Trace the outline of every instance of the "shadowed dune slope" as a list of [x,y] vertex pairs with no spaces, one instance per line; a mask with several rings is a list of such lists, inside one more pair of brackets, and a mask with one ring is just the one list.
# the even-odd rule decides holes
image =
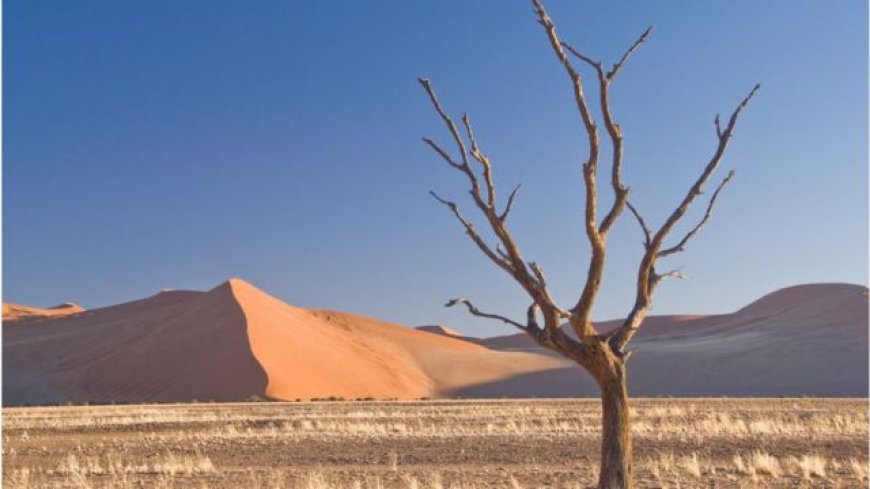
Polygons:
[[[630,346],[637,349],[629,363],[629,385],[632,395],[649,396],[868,396],[868,291],[866,287],[848,284],[808,284],[778,290],[731,314],[708,316],[654,316],[649,318]],[[587,374],[575,366],[559,370],[531,373],[467,389],[462,393],[469,396],[522,395],[524,385],[535,385],[534,395],[542,396],[597,395],[597,388]],[[545,352],[523,335],[511,335],[483,340],[483,344],[491,348],[515,351]],[[600,332],[619,325],[619,321],[598,323]]]
[[300,309],[287,304],[236,278],[206,292],[180,291],[163,292],[147,299],[49,320],[21,319],[3,327],[3,400],[5,405],[74,402],[142,401],[239,400],[255,395],[286,399],[338,396],[344,397],[411,398],[448,395],[461,388],[566,365],[561,361],[541,354],[497,352],[463,341],[346,313]]

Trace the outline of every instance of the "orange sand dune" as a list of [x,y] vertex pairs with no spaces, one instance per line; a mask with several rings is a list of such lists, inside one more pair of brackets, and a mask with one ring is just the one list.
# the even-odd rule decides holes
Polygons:
[[343,397],[412,398],[449,395],[459,389],[496,381],[511,376],[565,366],[565,362],[538,354],[497,352],[474,344],[345,313],[308,310],[291,306],[238,279],[233,279],[207,292],[167,291],[142,300],[21,327],[3,328],[4,404],[64,402],[239,400],[255,395],[284,399],[338,396]]
[[2,318],[3,322],[23,320],[29,320],[46,319],[80,313],[86,310],[79,305],[72,303],[66,303],[56,306],[48,308],[40,308],[10,303],[2,303]]
[[266,384],[265,372],[251,355],[246,336],[244,315],[234,299],[229,284],[224,284],[206,293],[187,291],[162,292],[146,299],[25,326],[14,325],[3,329],[3,391],[5,404],[75,401],[107,402],[166,401],[200,399],[235,400],[263,392]]

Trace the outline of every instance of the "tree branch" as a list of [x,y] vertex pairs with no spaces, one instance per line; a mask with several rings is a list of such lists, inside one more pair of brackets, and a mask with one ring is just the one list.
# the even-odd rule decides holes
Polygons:
[[611,181],[615,198],[614,203],[610,210],[605,216],[598,229],[599,234],[606,235],[621,213],[628,198],[628,188],[621,182],[622,154],[622,135],[620,126],[614,122],[609,103],[609,89],[610,83],[629,57],[648,37],[652,31],[651,25],[629,48],[609,72],[605,73],[601,62],[592,59],[566,43],[561,42],[561,46],[569,51],[572,55],[591,66],[595,69],[599,82],[600,104],[605,126],[611,139],[613,147],[613,159]]
[[[609,72],[605,73],[601,62],[595,61],[564,42],[560,43],[561,47],[568,50],[571,54],[594,68],[598,78],[600,106],[604,124],[612,143],[611,185],[614,193],[614,202],[597,229],[591,232],[587,229],[593,252],[586,284],[574,310],[575,314],[571,321],[572,327],[581,339],[588,343],[596,341],[597,334],[590,322],[591,308],[600,285],[603,273],[606,240],[608,232],[621,214],[628,201],[629,189],[623,184],[621,174],[623,159],[622,130],[614,120],[609,101],[609,89],[611,81],[634,51],[647,39],[652,30],[651,26],[633,43]],[[587,210],[589,207],[589,179],[587,179]],[[589,216],[587,212],[587,228],[590,224]],[[649,247],[649,236],[644,246]],[[635,216],[640,217],[634,209]],[[537,2],[536,9],[540,9]],[[594,186],[592,190],[594,200]],[[594,219],[591,224],[595,225]]]
[[[741,101],[732,113],[726,126],[722,130],[718,115],[715,120],[718,144],[714,154],[686,195],[664,223],[653,236],[639,266],[636,286],[637,290],[635,304],[623,324],[607,334],[608,340],[615,351],[622,352],[640,326],[650,307],[652,294],[661,278],[655,272],[655,264],[660,255],[661,248],[665,238],[684,215],[695,200],[702,192],[705,185],[718,166],[727,148],[740,114],[761,87],[757,83],[750,92]],[[734,174],[729,174],[717,188],[708,205],[708,212],[699,224],[694,227],[677,245],[664,251],[668,254],[678,251],[700,228],[708,219],[716,198],[723,187]]]
[[627,201],[626,205],[636,219],[644,234],[644,247],[649,248],[651,241],[651,232],[644,219],[637,210],[631,203]]
[[653,238],[653,243],[657,250],[663,240],[675,225],[682,217],[697,197],[701,194],[706,183],[721,161],[735,128],[739,115],[761,86],[757,84],[741,102],[733,112],[726,127],[718,138],[718,145],[713,156],[680,204],[672,213]]
[[601,62],[594,61],[563,41],[562,46],[569,50],[574,56],[589,64],[595,69],[599,83],[599,92],[600,106],[605,126],[612,143],[611,185],[614,192],[614,202],[597,229],[597,233],[602,243],[602,251],[606,242],[606,235],[621,213],[628,198],[628,190],[621,181],[621,170],[623,158],[622,153],[622,135],[620,127],[614,122],[609,104],[609,85],[610,79],[605,75]]
[[505,208],[501,215],[499,215],[499,221],[505,222],[508,215],[512,207],[515,198],[517,194],[521,187],[521,184],[518,184],[513,190],[510,194]]
[[595,69],[599,76],[604,77],[605,75],[601,61],[596,61],[589,57],[581,53],[576,49],[567,43],[561,41],[561,46],[566,49],[574,56],[584,62],[588,64]]
[[431,81],[424,78],[418,78],[419,82],[427,93],[433,106],[447,127],[460,151],[461,157],[463,162],[463,166],[467,167],[468,163],[466,155],[465,145],[453,121],[443,109],[431,85]]
[[428,95],[433,106],[448,129],[452,136],[460,154],[462,162],[458,163],[448,156],[446,152],[438,146],[432,143],[431,140],[424,138],[424,141],[428,144],[455,168],[463,172],[469,180],[472,190],[472,195],[479,206],[483,205],[478,180],[468,162],[466,146],[455,124],[452,119],[443,109],[429,79],[422,78],[417,79]]
[[492,169],[488,157],[480,151],[472,128],[470,120],[467,114],[463,114],[462,118],[462,122],[466,130],[468,138],[471,144],[471,156],[480,163],[483,169],[484,180],[487,191],[487,204],[491,209],[495,209],[495,189],[492,174]]
[[570,78],[577,107],[587,135],[589,150],[587,161],[582,165],[584,184],[586,191],[584,225],[592,254],[583,291],[574,308],[570,326],[584,343],[592,343],[596,341],[597,333],[589,318],[594,299],[600,286],[604,262],[605,244],[600,235],[597,222],[597,187],[596,174],[599,151],[599,139],[597,127],[587,103],[581,78],[566,54],[554,25],[540,0],[533,0],[534,10],[548,37],[552,50]]
[[495,314],[483,312],[478,309],[468,300],[461,298],[453,298],[445,304],[445,307],[452,307],[460,304],[465,305],[470,313],[475,316],[499,320],[511,325],[523,331],[528,333],[530,329],[518,322],[503,316]]
[[421,139],[444,159],[449,165],[461,171],[464,171],[462,166],[458,163],[439,145],[431,139],[425,137]]
[[597,127],[587,103],[581,78],[565,53],[563,46],[552,21],[540,0],[533,0],[534,10],[538,18],[538,22],[544,27],[554,53],[568,75],[572,84],[575,102],[579,112],[587,135],[589,150],[587,159],[583,166],[584,183],[586,190],[586,201],[585,226],[593,248],[595,250],[598,232],[596,227],[597,223],[596,212],[596,172],[599,149],[599,141]]
[[606,77],[609,80],[613,79],[622,67],[626,61],[633,53],[648,37],[651,34],[653,27],[649,26],[644,32],[629,48],[607,74]]
[[500,244],[496,244],[496,253],[505,260],[505,261],[510,262],[511,259],[509,255],[501,248]]
[[446,302],[445,307],[452,307],[458,305],[464,305],[472,315],[485,318],[498,320],[508,324],[526,333],[536,342],[546,348],[559,352],[585,366],[589,367],[588,351],[584,345],[569,337],[558,328],[554,329],[550,328],[542,329],[538,326],[537,316],[541,311],[539,305],[534,301],[527,310],[527,324],[523,325],[517,321],[501,315],[481,311],[469,301],[463,298],[456,298]]
[[[470,194],[475,204],[486,219],[504,250],[498,245],[495,252],[486,244],[468,220],[464,218],[455,203],[443,199],[431,192],[438,201],[449,207],[465,228],[467,233],[484,254],[513,277],[540,306],[559,310],[563,310],[556,305],[544,284],[540,283],[530,274],[519,248],[506,226],[505,221],[515,199],[518,187],[511,193],[505,210],[499,215],[496,210],[496,194],[490,161],[480,150],[468,116],[464,115],[462,119],[471,147],[471,151],[467,150],[454,122],[442,107],[429,80],[420,77],[419,81],[428,95],[436,111],[445,123],[463,156],[461,163],[453,159],[445,150],[428,138],[423,140],[452,166],[465,174],[471,185]],[[475,174],[469,164],[466,154],[470,154],[483,168],[484,182],[487,192],[486,201],[481,194],[481,187]]]
[[600,104],[605,126],[612,142],[612,161],[611,184],[614,194],[614,201],[610,210],[606,215],[599,228],[599,232],[605,237],[622,212],[629,196],[629,189],[622,183],[621,172],[623,161],[623,138],[621,127],[614,121],[609,101],[609,91],[610,83],[630,56],[648,37],[652,31],[651,25],[628,49],[608,73],[604,75],[599,65],[597,70],[600,89]]
[[589,141],[590,154],[586,164],[594,167],[597,160],[598,142],[597,129],[593,118],[586,102],[582,82],[579,74],[575,69],[566,55],[562,47],[562,43],[557,33],[553,23],[540,0],[533,0],[533,6],[539,23],[544,27],[553,50],[572,82],[576,103],[586,130]]
[[510,263],[495,253],[476,231],[472,223],[466,219],[455,202],[446,200],[437,195],[434,191],[429,191],[430,195],[439,202],[448,207],[457,219],[463,226],[471,239],[486,256],[498,266],[510,274],[514,275],[514,269]]
[[716,188],[709,201],[704,215],[702,219],[675,245],[669,248],[664,249],[658,252],[659,258],[683,251],[687,243],[708,221],[712,215],[712,211],[719,194],[724,187],[733,177],[735,173],[732,169]]

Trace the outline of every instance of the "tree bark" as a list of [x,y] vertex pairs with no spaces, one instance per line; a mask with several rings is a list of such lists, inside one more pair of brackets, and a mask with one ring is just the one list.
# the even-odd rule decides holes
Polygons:
[[625,364],[620,362],[606,378],[597,380],[602,392],[602,446],[598,489],[632,489],[632,447],[629,406],[625,372]]

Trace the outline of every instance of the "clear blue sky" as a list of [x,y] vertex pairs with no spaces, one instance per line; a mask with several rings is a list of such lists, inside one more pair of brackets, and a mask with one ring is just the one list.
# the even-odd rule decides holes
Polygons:
[[[456,200],[466,198],[465,182],[419,142],[423,134],[449,141],[415,79],[430,76],[451,113],[470,112],[504,195],[515,183],[524,183],[510,223],[528,258],[543,264],[558,300],[573,305],[585,276],[588,246],[582,231],[579,168],[585,142],[566,79],[526,1],[378,2],[149,2],[8,0],[4,2],[3,300],[44,306],[70,300],[93,308],[142,297],[165,287],[205,289],[236,275],[293,304],[354,311],[410,325],[445,323],[479,335],[509,331],[441,306],[447,298],[463,295],[485,308],[521,317],[528,302],[516,285],[482,257],[445,210],[426,195],[430,188]],[[728,312],[778,287],[820,281],[867,283],[867,3],[863,1],[591,2],[550,0],[547,5],[564,39],[593,57],[611,62],[650,24],[656,30],[612,86],[613,105],[626,137],[625,177],[648,220],[660,224],[707,161],[715,145],[712,118],[718,112],[727,113],[757,81],[764,87],[743,117],[722,169],[738,170],[711,223],[686,252],[661,265],[682,266],[690,279],[664,284],[656,297],[654,313]],[[595,318],[619,317],[630,308],[641,237],[627,214],[614,230],[604,285]]]

